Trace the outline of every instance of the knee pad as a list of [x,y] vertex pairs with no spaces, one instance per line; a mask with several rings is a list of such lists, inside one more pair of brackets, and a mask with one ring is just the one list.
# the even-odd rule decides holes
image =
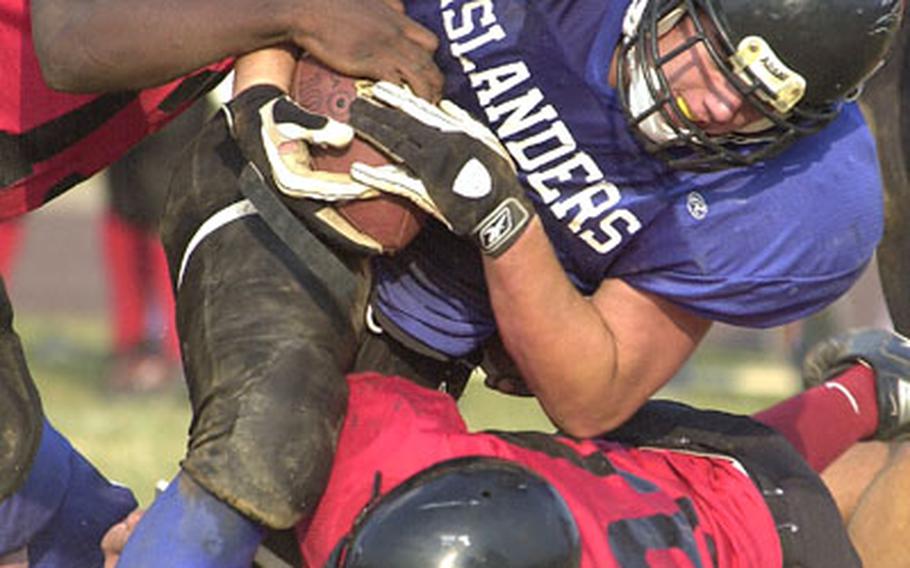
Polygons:
[[[181,466],[193,479],[217,497],[259,523],[274,529],[290,528],[300,519],[312,514],[328,481],[336,443],[346,410],[347,390],[343,375],[327,350],[317,347],[283,349],[280,345],[274,357],[266,357],[261,368],[241,363],[242,369],[217,373],[196,384],[200,398],[206,401],[205,406],[195,406],[189,453]],[[222,393],[212,396],[205,394],[212,391]],[[230,367],[234,361],[227,361],[224,367]]]

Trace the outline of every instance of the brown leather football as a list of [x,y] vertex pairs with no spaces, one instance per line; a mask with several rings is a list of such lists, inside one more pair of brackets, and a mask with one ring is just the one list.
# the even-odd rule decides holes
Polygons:
[[[382,244],[386,252],[394,252],[404,247],[418,234],[425,219],[425,213],[405,199],[391,195],[383,195],[375,198],[364,200],[354,200],[337,204],[336,208],[350,223]],[[304,108],[330,117],[341,122],[348,122],[351,104],[356,96],[356,79],[337,73],[304,54],[296,64],[291,91],[291,96]],[[356,161],[372,165],[389,164],[389,159],[367,141],[355,137],[349,146],[342,149],[312,147],[312,166],[319,170],[337,172],[348,172],[351,164]]]

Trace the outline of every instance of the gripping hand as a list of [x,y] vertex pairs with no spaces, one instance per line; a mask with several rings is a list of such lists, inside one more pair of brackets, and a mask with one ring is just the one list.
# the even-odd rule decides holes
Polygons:
[[910,341],[898,333],[879,329],[863,329],[849,331],[818,343],[807,354],[803,363],[803,385],[809,387],[817,385],[840,374],[849,367],[858,363],[871,367],[875,375],[879,422],[875,437],[881,440],[888,440],[910,433]]
[[809,387],[815,386],[842,373],[848,368],[858,363],[863,363],[873,368],[877,373],[881,371],[894,373],[904,378],[910,379],[910,341],[895,332],[882,329],[859,329],[845,332],[818,342],[809,351],[803,360],[802,371],[804,386]]
[[335,210],[334,204],[339,201],[369,198],[379,194],[376,190],[356,182],[347,174],[319,171],[311,168],[310,145],[344,148],[352,141],[354,133],[351,127],[327,117],[306,111],[275,86],[258,85],[245,90],[224,107],[233,136],[245,158],[254,165],[260,176],[283,197],[282,201],[307,227],[333,246],[357,254],[372,254],[385,251],[383,245],[351,224]]
[[350,126],[321,115],[306,111],[278,88],[270,85],[258,85],[245,90],[225,106],[225,110],[231,122],[231,131],[245,157],[281,192],[290,197],[316,199],[329,202],[376,196],[376,191],[355,182],[347,174],[326,172],[311,169],[310,144],[324,147],[345,148],[355,136]]
[[385,192],[405,197],[438,219],[456,234],[474,239],[483,253],[497,257],[515,242],[534,215],[534,210],[517,179],[508,155],[488,129],[451,102],[445,101],[435,106],[415,96],[406,89],[387,82],[379,82],[363,90],[351,106],[351,124],[359,133],[402,165],[374,167],[359,163],[352,164],[351,175],[358,182]]

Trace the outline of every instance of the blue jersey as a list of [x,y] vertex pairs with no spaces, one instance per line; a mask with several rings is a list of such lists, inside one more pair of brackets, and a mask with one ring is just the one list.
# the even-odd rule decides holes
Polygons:
[[[446,96],[484,120],[496,132],[512,156],[566,274],[581,293],[592,294],[604,279],[618,278],[640,290],[659,295],[700,316],[740,326],[767,327],[802,318],[828,305],[850,287],[869,261],[882,232],[882,199],[874,143],[855,105],[851,105],[826,129],[795,144],[779,157],[758,166],[708,174],[673,172],[641,149],[632,136],[607,75],[627,2],[592,0],[410,0],[407,12],[438,34],[442,43],[436,60],[446,75]],[[464,355],[496,329],[476,248],[431,223],[405,252],[376,259],[376,308],[389,321],[423,343],[450,355]]]

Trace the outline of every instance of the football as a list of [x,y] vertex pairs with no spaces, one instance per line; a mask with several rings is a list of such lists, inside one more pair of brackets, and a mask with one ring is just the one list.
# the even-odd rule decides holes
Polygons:
[[[343,202],[334,207],[351,224],[383,245],[385,252],[393,253],[407,245],[420,231],[426,214],[407,200],[393,195],[383,195],[376,198]],[[295,101],[308,110],[328,116],[338,121],[348,123],[350,106],[356,96],[356,79],[337,73],[303,54],[296,65],[290,94]],[[312,147],[311,152],[313,169],[336,172],[348,172],[351,164],[356,161],[376,166],[389,163],[388,158],[368,142],[356,137],[349,146],[342,149]]]

